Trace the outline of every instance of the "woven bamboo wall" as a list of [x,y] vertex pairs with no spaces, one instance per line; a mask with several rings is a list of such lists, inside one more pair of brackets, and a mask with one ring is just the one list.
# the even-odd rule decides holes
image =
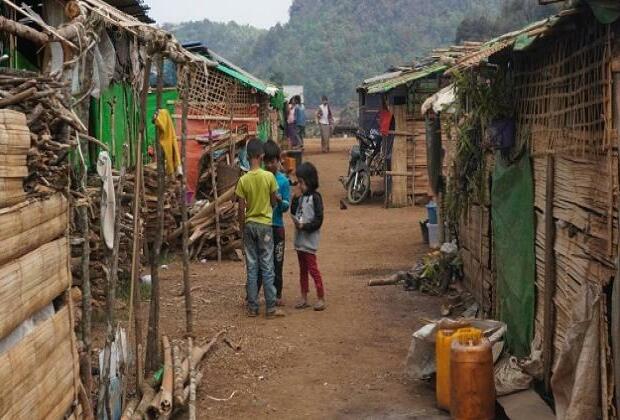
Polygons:
[[[393,207],[404,207],[413,204],[413,188],[408,176],[393,176],[391,182],[390,200],[389,205]],[[396,135],[394,139],[392,158],[392,171],[400,173],[407,173],[409,168],[410,154],[411,149],[410,145],[413,140],[411,136]],[[407,109],[405,105],[394,106],[394,115],[396,130],[403,132],[409,132],[409,125]]]
[[44,199],[33,199],[17,205],[0,210],[0,341],[9,336],[16,337],[5,343],[4,353],[0,354],[0,381],[3,385],[0,391],[0,418],[21,419],[59,419],[65,416],[76,400],[79,381],[79,367],[70,307],[65,305],[50,318],[40,323],[33,323],[32,329],[22,338],[11,333],[21,325],[22,331],[29,331],[22,324],[65,293],[70,285],[68,240],[66,236],[68,225],[68,202],[60,193]]
[[459,243],[463,265],[465,286],[472,294],[480,306],[484,314],[491,315],[494,309],[495,274],[493,269],[492,248],[492,234],[490,212],[490,206],[472,205],[462,218],[459,227]]
[[517,103],[518,139],[529,145],[534,161],[535,202],[537,221],[536,244],[536,287],[537,295],[535,335],[542,338],[544,327],[545,239],[546,153],[554,153],[555,165],[553,215],[556,227],[555,251],[556,287],[554,302],[554,340],[555,355],[562,349],[571,320],[572,309],[585,282],[591,281],[606,286],[613,275],[615,242],[618,236],[613,203],[617,201],[617,158],[610,153],[611,131],[611,80],[609,64],[611,46],[607,31],[602,25],[592,24],[553,40],[535,52],[515,61],[515,88]]
[[426,132],[425,121],[417,119],[411,121],[410,125],[413,129],[414,136],[413,145],[414,152],[413,157],[414,186],[415,202],[416,205],[426,205],[432,195],[428,173],[427,155]]
[[243,85],[232,77],[220,71],[199,67],[184,68],[179,84],[179,90],[188,90],[189,96],[188,105],[188,112],[190,116],[201,116],[207,119],[215,117],[259,118],[259,95],[254,90]]
[[0,111],[0,207],[10,206],[22,202],[25,198],[25,194],[23,186],[23,177],[28,176],[27,161],[27,154],[30,147],[30,133],[28,128],[25,114],[10,110],[4,109]]
[[0,389],[0,419],[62,419],[71,407],[75,397],[74,390],[79,379],[77,375],[78,369],[77,357],[72,336],[71,320],[69,309],[65,307],[48,320],[40,324],[18,344],[6,353],[0,356],[0,379],[3,385]]
[[392,168],[394,172],[413,174],[413,176],[395,176],[392,180],[392,186],[391,198],[389,202],[389,206],[400,207],[410,205],[426,205],[432,195],[428,174],[426,136],[425,122],[418,117],[414,112],[410,112],[405,105],[394,106],[394,114],[396,131],[403,133],[409,133],[413,135],[401,136],[395,136],[393,151]]

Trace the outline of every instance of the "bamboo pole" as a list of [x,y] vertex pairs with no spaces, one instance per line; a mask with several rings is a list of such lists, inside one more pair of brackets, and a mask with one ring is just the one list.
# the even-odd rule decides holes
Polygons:
[[[186,88],[183,93],[182,104],[182,113],[181,128],[182,132],[181,139],[181,158],[182,166],[181,189],[181,195],[182,230],[182,239],[183,279],[185,300],[186,318],[186,332],[188,336],[193,334],[193,313],[191,291],[191,284],[189,262],[189,244],[188,246],[189,237],[187,199],[187,128],[188,104],[188,92]],[[190,85],[189,84],[190,73],[186,72],[187,81],[186,86]]]
[[554,156],[550,154],[547,158],[545,206],[545,264],[544,271],[545,275],[544,304],[543,355],[544,381],[546,391],[550,392],[551,382],[553,351],[554,315],[554,310],[553,299],[555,294],[556,278],[555,253],[554,249],[555,243],[555,224],[553,216],[554,200],[554,183],[555,173]]
[[111,270],[110,282],[108,292],[108,322],[111,326],[115,324],[114,313],[114,305],[116,298],[116,285],[118,278],[118,273],[119,255],[121,231],[122,205],[122,197],[124,190],[124,186],[126,174],[127,144],[123,149],[123,153],[121,157],[121,166],[119,179],[116,194],[116,209],[115,222],[114,239],[111,262]]
[[128,336],[130,336],[132,324],[132,316],[135,321],[135,357],[136,379],[136,390],[142,390],[143,379],[141,355],[142,339],[140,306],[139,275],[140,270],[141,228],[141,215],[140,208],[142,192],[143,163],[142,150],[145,136],[146,120],[146,107],[151,65],[150,55],[145,62],[143,84],[140,100],[141,112],[139,135],[138,135],[136,151],[136,164],[134,180],[133,221],[133,233],[130,300],[128,331]]
[[215,206],[214,210],[215,214],[216,234],[216,241],[218,262],[222,262],[221,236],[220,215],[218,199],[217,183],[216,179],[217,173],[215,167],[215,158],[213,153],[211,153],[211,166],[210,170],[211,174],[212,187],[214,196]]
[[173,391],[174,399],[174,406],[176,407],[182,405],[184,400],[183,399],[184,385],[182,375],[182,355],[179,346],[175,345],[172,348],[173,369],[174,379]]
[[171,414],[173,406],[172,402],[173,394],[173,388],[174,378],[172,357],[170,341],[165,334],[162,338],[163,351],[164,355],[164,365],[161,389],[160,398],[158,407],[160,413],[164,416],[168,416]]
[[[616,382],[615,391],[615,402],[616,412],[620,413],[620,387],[617,382],[620,381],[620,238],[617,246],[617,253],[615,262],[616,268],[615,276],[611,293],[611,318],[610,322],[612,355],[613,362],[612,371]],[[618,150],[620,150],[620,67],[617,71],[613,73],[613,83],[614,89],[613,100],[614,104],[613,113],[613,123],[616,130],[616,139]],[[620,181],[620,156],[617,163],[617,176]],[[618,213],[617,215],[620,221],[620,202],[616,203]]]
[[[154,372],[158,370],[160,366],[160,347],[159,332],[160,310],[160,292],[159,269],[161,251],[163,240],[164,214],[165,174],[165,160],[160,140],[159,130],[156,129],[155,145],[157,164],[157,217],[156,232],[150,255],[150,259],[151,281],[152,280],[147,342],[146,366],[149,371]],[[163,57],[160,53],[157,58],[157,67],[156,114],[160,111],[162,104],[163,78]]]
[[196,409],[195,405],[196,395],[196,385],[195,364],[191,356],[193,352],[193,341],[190,336],[188,339],[188,353],[190,385],[189,388],[190,389],[189,396],[189,420],[196,420]]

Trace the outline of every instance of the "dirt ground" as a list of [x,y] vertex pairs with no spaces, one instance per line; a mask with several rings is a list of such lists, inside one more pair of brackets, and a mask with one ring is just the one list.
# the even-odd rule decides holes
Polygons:
[[[288,225],[284,292],[286,319],[246,318],[242,304],[245,292],[244,264],[239,262],[196,264],[192,266],[195,330],[199,342],[204,342],[221,329],[228,328],[228,336],[241,344],[242,350],[236,354],[224,345],[202,366],[206,379],[198,390],[199,418],[244,419],[248,418],[315,419],[416,419],[445,418],[434,406],[434,390],[429,386],[408,381],[402,372],[412,332],[422,324],[421,319],[439,316],[439,300],[397,287],[370,288],[365,285],[369,279],[387,276],[398,270],[410,268],[418,257],[427,251],[422,242],[418,226],[423,209],[384,209],[380,199],[346,210],[340,210],[339,202],[344,196],[344,190],[338,179],[346,170],[349,149],[353,140],[335,139],[330,154],[320,154],[317,140],[308,142],[306,157],[318,167],[326,211],[319,256],[319,262],[326,289],[327,310],[321,313],[310,310],[298,311],[292,308],[299,295],[297,260],[292,245],[293,229]],[[162,333],[181,338],[184,328],[183,298],[174,297],[181,289],[180,263],[174,261],[168,270],[163,272],[162,289]],[[235,391],[234,397],[227,402],[215,401],[208,397],[226,398]]]

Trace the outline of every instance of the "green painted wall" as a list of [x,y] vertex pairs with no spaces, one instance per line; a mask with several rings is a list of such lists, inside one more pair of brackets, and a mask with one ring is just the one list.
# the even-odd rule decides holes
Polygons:
[[[139,108],[131,86],[127,83],[114,83],[100,95],[100,99],[91,99],[90,120],[90,130],[91,134],[107,145],[116,168],[120,167],[124,144],[128,145],[128,151],[131,157],[131,165],[135,164],[135,140],[138,134],[139,122]],[[94,166],[100,148],[96,146],[90,155],[90,164]]]

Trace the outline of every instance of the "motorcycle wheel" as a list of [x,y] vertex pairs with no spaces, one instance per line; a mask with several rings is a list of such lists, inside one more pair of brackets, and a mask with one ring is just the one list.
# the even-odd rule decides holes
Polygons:
[[357,181],[354,175],[353,179],[349,182],[347,190],[347,198],[350,204],[354,205],[359,204],[364,201],[370,192],[370,186],[371,182],[369,173],[365,171],[362,171],[357,174]]

